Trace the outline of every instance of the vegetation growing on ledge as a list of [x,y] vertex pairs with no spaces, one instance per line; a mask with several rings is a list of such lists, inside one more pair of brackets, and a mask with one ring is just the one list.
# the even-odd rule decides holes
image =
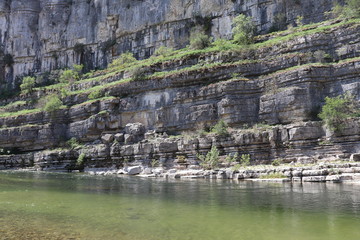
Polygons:
[[360,112],[358,104],[352,96],[348,94],[344,94],[333,98],[329,97],[325,97],[325,103],[319,116],[325,123],[330,129],[336,132],[342,130],[344,121],[349,118],[352,117],[360,116]]
[[[194,31],[192,43],[184,49],[174,50],[163,46],[157,49],[152,57],[138,62],[131,53],[124,53],[112,62],[107,69],[89,73],[82,74],[83,65],[74,65],[72,69],[64,70],[60,73],[56,84],[41,87],[36,84],[36,79],[28,76],[23,78],[21,88],[23,96],[22,101],[22,107],[11,109],[9,105],[0,107],[0,117],[7,117],[39,112],[46,109],[36,104],[35,96],[56,95],[59,101],[52,99],[52,103],[58,103],[51,107],[51,112],[64,107],[63,102],[69,107],[80,103],[68,101],[76,95],[85,95],[83,102],[99,100],[109,96],[109,91],[112,87],[132,81],[138,81],[154,79],[170,78],[192,73],[197,74],[201,72],[224,70],[229,67],[240,68],[244,65],[254,63],[262,63],[266,60],[270,61],[277,56],[270,56],[256,61],[256,55],[264,50],[293,39],[318,33],[331,31],[340,27],[347,26],[357,27],[360,23],[358,0],[347,0],[345,7],[335,7],[332,13],[334,17],[339,17],[339,19],[334,19],[320,23],[302,25],[301,17],[297,20],[299,26],[261,36],[255,36],[255,28],[250,18],[242,15],[235,18],[233,31],[234,39],[230,40],[220,39],[214,41],[201,31]],[[284,71],[289,71],[306,66],[331,66],[331,62],[338,59],[323,51],[315,53],[311,56],[306,56],[307,53],[289,53],[288,58],[292,54],[304,60],[297,65],[270,74],[278,74]],[[179,67],[183,62],[196,59],[192,63]],[[239,78],[246,80],[240,73]],[[352,60],[346,59],[341,62],[347,62]],[[353,62],[359,59],[355,56]],[[226,80],[232,79],[231,75]],[[285,57],[286,53],[280,56]]]

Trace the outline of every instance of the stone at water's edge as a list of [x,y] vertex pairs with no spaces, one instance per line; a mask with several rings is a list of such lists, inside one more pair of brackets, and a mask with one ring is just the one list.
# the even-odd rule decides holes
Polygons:
[[139,166],[131,166],[133,167],[129,167],[125,168],[126,174],[131,175],[136,175],[141,173],[142,172],[142,168]]

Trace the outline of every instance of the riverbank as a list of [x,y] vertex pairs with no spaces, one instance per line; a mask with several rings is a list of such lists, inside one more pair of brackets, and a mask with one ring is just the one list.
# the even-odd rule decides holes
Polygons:
[[350,161],[334,161],[330,162],[324,162],[316,164],[285,164],[278,166],[266,165],[262,165],[242,167],[238,169],[234,167],[222,168],[212,170],[196,169],[166,169],[161,167],[157,167],[129,166],[119,169],[107,169],[85,168],[84,172],[91,175],[133,175],[145,178],[160,178],[183,179],[223,179],[240,180],[263,181],[290,182],[333,182],[360,181],[360,162]]

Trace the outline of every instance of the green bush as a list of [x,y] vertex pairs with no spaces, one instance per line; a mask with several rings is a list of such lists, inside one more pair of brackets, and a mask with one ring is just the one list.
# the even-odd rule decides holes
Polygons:
[[211,150],[205,155],[203,155],[197,154],[197,158],[202,162],[200,164],[203,168],[208,169],[213,169],[219,166],[219,152],[216,146],[212,146]]
[[22,81],[22,84],[20,86],[21,91],[23,94],[27,94],[32,92],[34,87],[35,87],[35,78],[33,77],[27,76],[29,77],[24,77]]
[[239,160],[238,157],[239,159],[238,153],[233,154],[235,155],[227,155],[225,159],[225,163],[226,161],[227,166],[231,166],[231,165]]
[[113,60],[113,61],[110,65],[110,67],[123,67],[127,65],[136,61],[137,61],[135,57],[134,57],[132,53],[128,52],[121,54],[117,59]]
[[325,103],[322,110],[318,116],[322,119],[329,128],[334,131],[339,131],[343,128],[343,124],[344,120],[352,116],[356,115],[359,111],[357,107],[354,98],[347,94],[343,94],[345,95],[341,95],[332,98],[328,97],[325,98]]
[[88,95],[88,99],[91,100],[100,98],[104,97],[104,95],[101,89],[97,89],[93,91]]
[[61,74],[59,80],[59,82],[64,83],[72,83],[78,80],[79,80],[79,73],[73,70],[67,69],[69,70],[64,70]]
[[221,120],[217,121],[219,122],[211,128],[211,132],[221,136],[225,136],[229,135],[228,128],[228,126],[226,122],[223,122],[225,121],[221,119]]
[[252,20],[251,17],[248,17],[242,14],[240,14],[240,15],[234,18],[233,23],[234,26],[232,32],[233,30],[233,39],[235,43],[242,45],[247,45],[253,43],[253,39],[255,35],[256,31],[256,26]]
[[57,95],[51,95],[46,98],[46,102],[44,107],[44,111],[48,112],[52,112],[52,113],[60,109],[63,105],[62,101],[61,101]]
[[81,146],[81,145],[78,140],[74,137],[70,139],[66,142],[66,144],[69,148],[73,149],[77,147]]
[[66,97],[70,95],[70,91],[67,89],[69,88],[63,87],[60,89],[60,93],[61,99],[65,99]]
[[147,67],[142,67],[138,66],[140,67],[136,67],[131,70],[130,69],[130,73],[132,80],[137,81],[145,80],[149,71],[149,68]]
[[83,167],[84,165],[84,163],[86,155],[85,153],[81,153],[78,157],[76,164],[77,167]]
[[356,18],[360,17],[360,1],[358,0],[346,0],[345,3],[345,5],[343,6],[336,2],[331,12],[330,13],[333,17],[338,18]]
[[155,50],[154,55],[155,56],[161,56],[165,57],[170,55],[172,54],[174,50],[171,48],[163,46],[159,47],[159,48]]
[[73,66],[73,70],[78,74],[79,78],[81,77],[84,66],[85,65],[79,64],[81,65],[74,64]]
[[275,166],[280,166],[282,163],[283,162],[282,159],[275,159],[274,161],[273,159],[272,165]]
[[153,168],[159,165],[159,161],[155,159],[152,159],[151,163],[150,161],[150,166]]
[[242,166],[246,166],[250,165],[251,159],[251,158],[250,154],[242,154],[240,158],[240,162]]
[[203,49],[209,47],[212,39],[202,31],[198,30],[192,30],[190,36],[190,43],[189,48],[196,50]]
[[223,39],[219,39],[215,40],[212,44],[212,46],[220,50],[221,51],[225,51],[233,49],[238,46],[233,43],[230,41]]

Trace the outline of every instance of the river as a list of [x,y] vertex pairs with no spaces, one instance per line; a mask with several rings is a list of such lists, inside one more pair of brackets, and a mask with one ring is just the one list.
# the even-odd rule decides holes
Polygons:
[[180,180],[146,179],[138,177],[105,177],[80,174],[17,172],[0,172],[0,239],[65,239],[170,240],[263,240],[313,240],[337,240],[341,239],[352,240],[360,240],[360,184],[282,183],[273,183],[219,180]]

